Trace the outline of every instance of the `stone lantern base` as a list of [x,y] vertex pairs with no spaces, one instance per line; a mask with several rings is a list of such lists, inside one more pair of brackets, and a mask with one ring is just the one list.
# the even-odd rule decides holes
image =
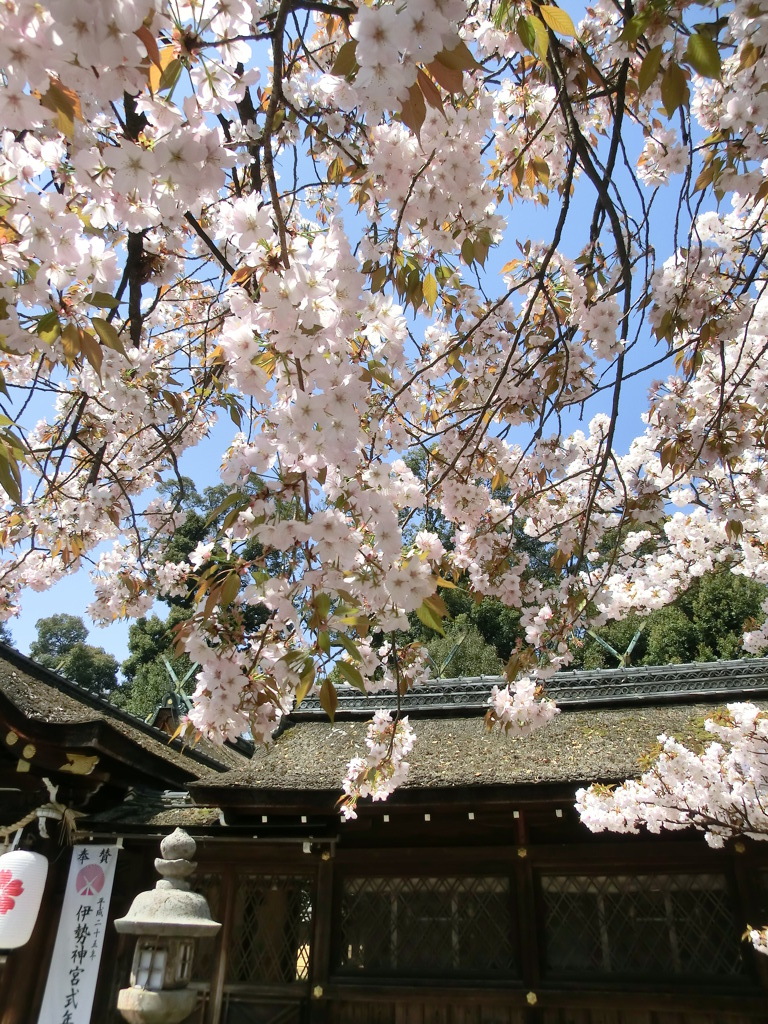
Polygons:
[[131,1024],[178,1024],[191,1013],[195,1005],[197,992],[187,989],[153,991],[135,987],[119,990],[117,1007],[123,1018]]

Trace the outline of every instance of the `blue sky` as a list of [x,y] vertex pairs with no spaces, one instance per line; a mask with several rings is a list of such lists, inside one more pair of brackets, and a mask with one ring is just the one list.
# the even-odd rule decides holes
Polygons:
[[[83,615],[93,594],[87,570],[82,571],[61,581],[45,593],[25,592],[22,599],[22,615],[9,623],[16,646],[25,653],[36,636],[35,623],[39,618],[62,612]],[[502,246],[490,254],[485,276],[490,282],[506,261],[518,254],[514,241],[529,238],[544,241],[549,237],[558,212],[556,197],[552,196],[549,209],[520,203],[503,211],[508,217],[507,238]],[[196,449],[184,456],[181,466],[183,472],[193,477],[199,488],[218,482],[218,466],[221,455],[232,433],[231,424],[226,420]],[[643,429],[639,416],[645,407],[648,384],[662,373],[660,368],[634,378],[623,392],[622,414],[615,444],[620,451],[625,450],[632,438]],[[594,194],[587,183],[578,187],[562,248],[565,253],[574,256],[586,239],[594,202]],[[91,631],[89,642],[106,648],[122,661],[127,655],[128,622],[117,622],[105,627],[97,627],[86,620]],[[662,260],[672,251],[671,236],[675,190],[673,186],[659,194],[654,218],[660,226],[659,233],[670,233],[670,237],[653,237]],[[575,409],[564,421],[564,429],[571,430],[578,426],[578,415]],[[577,21],[582,5],[563,3]],[[584,427],[600,406],[593,403],[584,415]],[[638,152],[642,143],[636,130],[631,145]],[[649,358],[649,341],[641,346],[644,360]],[[427,321],[419,316],[415,325],[416,331]],[[166,606],[159,605],[158,613],[165,616]]]

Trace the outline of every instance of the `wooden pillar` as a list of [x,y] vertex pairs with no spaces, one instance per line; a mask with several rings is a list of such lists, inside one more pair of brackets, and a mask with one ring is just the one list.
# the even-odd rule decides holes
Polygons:
[[[763,895],[764,891],[761,887],[757,867],[749,855],[751,851],[750,846],[743,840],[738,840],[733,845],[733,870],[738,900],[734,914],[736,925],[740,933],[749,925],[755,927],[762,927],[767,923],[762,916],[763,905],[768,904],[768,900]],[[768,957],[755,951],[748,942],[744,942],[744,955],[748,963],[756,974],[763,989],[768,989]]]
[[331,950],[333,922],[335,873],[331,850],[325,850],[321,855],[316,878],[316,898],[313,917],[312,946],[310,965],[310,1002],[309,1019],[312,1024],[325,1024],[329,1017],[326,994],[331,966]]
[[217,945],[214,957],[214,966],[210,983],[209,998],[205,1020],[205,1024],[218,1024],[221,1018],[223,992],[227,966],[227,952],[232,941],[232,911],[234,899],[236,895],[237,875],[225,862],[221,875],[221,903],[220,914],[222,926],[216,939]]
[[520,809],[516,822],[517,857],[514,873],[517,914],[517,945],[522,982],[527,996],[526,1008],[522,1014],[525,1024],[540,1024],[541,1015],[534,1000],[538,998],[541,977],[540,970],[540,959],[539,922],[537,918],[535,884],[532,853],[524,810]]

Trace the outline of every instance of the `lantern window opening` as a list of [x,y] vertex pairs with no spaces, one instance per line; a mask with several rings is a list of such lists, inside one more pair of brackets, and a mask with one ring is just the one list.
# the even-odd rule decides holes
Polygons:
[[151,991],[160,991],[164,988],[165,974],[168,955],[168,950],[166,946],[148,942],[140,944],[137,950],[137,959],[134,985],[139,988]]
[[176,982],[189,982],[191,979],[195,945],[194,942],[182,942],[180,945],[176,976]]

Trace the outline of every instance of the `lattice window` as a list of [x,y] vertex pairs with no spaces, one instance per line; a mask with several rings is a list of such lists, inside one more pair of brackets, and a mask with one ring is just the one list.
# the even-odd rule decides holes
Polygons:
[[541,880],[545,912],[546,966],[550,974],[596,972],[638,976],[649,975],[727,976],[741,973],[742,963],[738,931],[733,918],[725,879],[719,875],[644,875],[636,876],[543,876]]
[[238,878],[233,907],[233,915],[226,983],[258,984],[282,984],[308,980],[312,913],[310,879],[292,876],[243,875]]
[[260,1000],[259,1002],[225,995],[221,1013],[221,1024],[302,1024],[303,1017],[300,1005]]
[[508,878],[349,878],[344,883],[341,929],[341,953],[339,967],[343,972],[399,976],[443,976],[454,974],[464,977],[513,977],[517,975],[512,938],[512,920],[509,882]]

